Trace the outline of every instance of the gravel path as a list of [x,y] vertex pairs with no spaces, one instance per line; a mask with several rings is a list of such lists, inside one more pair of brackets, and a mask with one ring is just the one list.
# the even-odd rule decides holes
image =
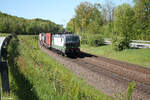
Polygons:
[[133,79],[136,83],[136,86],[133,93],[132,98],[132,100],[150,100],[150,70],[139,66],[127,63],[121,62],[116,60],[110,59],[104,57],[96,56],[85,53],[81,53],[80,57],[74,58],[64,57],[45,48],[40,45],[39,46],[41,50],[42,50],[50,56],[52,57],[69,69],[79,77],[83,79],[91,85],[97,89],[107,94],[108,95],[113,96],[116,94],[121,93],[119,92],[125,93],[128,87],[129,82],[133,81]]

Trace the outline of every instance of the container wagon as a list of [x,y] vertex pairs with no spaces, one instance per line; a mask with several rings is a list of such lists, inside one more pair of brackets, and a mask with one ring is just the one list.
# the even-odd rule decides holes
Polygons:
[[57,51],[57,52],[62,54],[65,55],[76,55],[80,53],[80,40],[78,35],[72,34],[58,34],[46,33],[43,33],[39,34],[39,37],[41,44],[50,49]]

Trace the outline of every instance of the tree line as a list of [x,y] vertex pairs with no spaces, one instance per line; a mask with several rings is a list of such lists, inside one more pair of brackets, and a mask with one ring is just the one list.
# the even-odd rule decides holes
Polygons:
[[83,38],[89,39],[86,37],[92,38],[90,37],[96,36],[96,37],[100,35],[100,36],[104,37],[111,38],[114,40],[114,43],[121,43],[126,45],[125,48],[128,47],[129,43],[129,40],[134,39],[146,40],[150,40],[150,1],[148,0],[133,0],[134,4],[132,7],[130,4],[125,3],[116,7],[114,6],[113,2],[110,1],[112,0],[105,0],[107,1],[104,6],[98,3],[93,4],[88,2],[81,2],[80,5],[77,6],[75,10],[75,14],[73,18],[67,23],[67,25],[66,29],[75,33],[80,34]]
[[22,18],[15,16],[10,15],[5,13],[0,12],[0,33],[14,33],[18,34],[31,35],[36,35],[42,32],[50,32],[54,33],[59,32],[64,30],[63,26],[56,24],[55,23],[50,21],[51,20],[45,20],[38,18],[30,20],[28,19]]

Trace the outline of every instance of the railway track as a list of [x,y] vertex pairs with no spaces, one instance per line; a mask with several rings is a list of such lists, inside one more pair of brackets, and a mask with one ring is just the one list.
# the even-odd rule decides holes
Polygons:
[[[136,89],[137,89],[144,92],[148,94],[150,94],[150,77],[149,68],[147,71],[146,68],[140,67],[142,68],[140,68],[136,66],[136,68],[132,66],[130,66],[132,68],[128,68],[130,67],[126,65],[122,65],[117,63],[119,62],[114,63],[115,61],[113,63],[108,61],[111,59],[106,60],[107,58],[106,59],[102,57],[102,60],[101,57],[88,57],[83,59],[78,59],[77,57],[77,59],[72,62],[74,62],[78,63],[83,66],[90,69],[91,70],[97,73],[101,73],[106,76],[115,79],[113,80],[121,81],[126,82],[124,83],[135,81],[137,85],[136,84]],[[121,62],[121,63],[125,64],[122,62]],[[112,59],[111,60],[112,62]]]
[[82,78],[88,82],[90,84],[96,88],[106,93],[107,94],[112,96],[117,93],[121,92],[125,93],[126,90],[128,86],[128,83],[132,81],[135,81],[136,83],[135,89],[132,96],[133,100],[150,100],[150,69],[146,68],[136,65],[119,61],[107,58],[101,56],[97,56],[82,52],[80,56],[72,57],[65,57],[55,54],[57,53],[52,52],[45,48],[41,46],[40,47],[43,51],[47,53],[58,61],[63,64],[68,68],[73,71],[76,75]]
[[100,57],[87,57],[83,59],[77,59],[77,62],[82,62],[96,66],[100,68],[111,72],[114,73],[118,74],[118,75],[123,77],[132,81],[137,81],[141,83],[146,85],[150,85],[150,69],[146,68],[131,64],[122,62],[115,60],[102,57],[98,56]]

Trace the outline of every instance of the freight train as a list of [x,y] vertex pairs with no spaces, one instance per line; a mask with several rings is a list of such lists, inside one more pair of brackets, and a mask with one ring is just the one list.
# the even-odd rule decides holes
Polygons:
[[54,50],[58,53],[62,54],[63,56],[67,55],[66,56],[74,55],[78,55],[80,52],[80,39],[78,35],[66,33],[57,34],[47,33],[40,33],[39,36],[39,38],[41,45],[45,46],[45,47],[50,49],[53,50]]

